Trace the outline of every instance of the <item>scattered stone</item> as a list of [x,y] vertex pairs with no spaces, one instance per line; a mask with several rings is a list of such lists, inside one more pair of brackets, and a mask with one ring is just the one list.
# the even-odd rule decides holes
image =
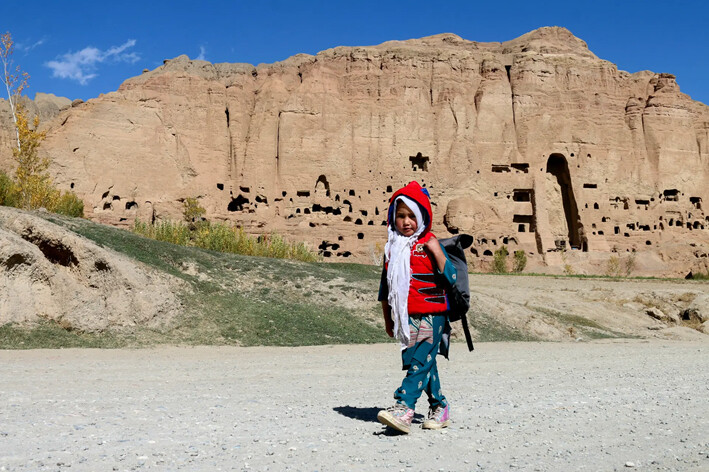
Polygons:
[[667,314],[663,312],[663,311],[656,307],[651,307],[646,310],[646,314],[657,320],[667,323],[676,324],[680,321],[678,316],[674,314]]
[[709,321],[706,321],[700,325],[699,330],[701,332],[705,334],[709,334]]
[[692,302],[685,311],[682,318],[691,321],[698,321],[702,323],[709,321],[709,294],[699,294]]

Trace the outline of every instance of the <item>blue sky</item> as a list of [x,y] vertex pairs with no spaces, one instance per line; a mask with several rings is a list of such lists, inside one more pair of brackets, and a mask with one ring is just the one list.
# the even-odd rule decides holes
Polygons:
[[312,54],[332,47],[372,45],[395,39],[401,40],[449,32],[474,41],[507,41],[542,26],[563,26],[585,41],[596,55],[630,72],[645,70],[674,73],[682,91],[709,105],[709,2],[701,0],[673,1],[646,0],[546,1],[418,1],[365,0],[352,2],[308,0],[212,1],[118,0],[112,2],[73,0],[38,0],[30,4],[32,9],[0,16],[0,32],[10,31],[16,43],[15,62],[31,75],[28,96],[43,92],[85,100],[116,89],[124,80],[161,65],[163,60],[182,54],[215,62],[271,63],[301,52]]

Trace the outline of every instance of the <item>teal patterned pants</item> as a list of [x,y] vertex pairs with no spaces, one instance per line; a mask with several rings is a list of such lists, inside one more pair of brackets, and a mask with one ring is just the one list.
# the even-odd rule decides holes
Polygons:
[[403,369],[406,370],[406,376],[403,380],[400,388],[396,390],[394,397],[398,403],[403,403],[408,407],[414,409],[417,401],[423,392],[427,394],[430,407],[444,406],[448,403],[442,393],[436,358],[441,340],[446,318],[441,315],[427,315],[422,317],[410,316],[409,323],[412,341],[407,349],[402,352]]

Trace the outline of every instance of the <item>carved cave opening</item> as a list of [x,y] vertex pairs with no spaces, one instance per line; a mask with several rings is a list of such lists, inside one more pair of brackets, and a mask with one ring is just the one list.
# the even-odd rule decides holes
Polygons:
[[676,189],[667,189],[663,191],[663,195],[666,201],[678,201],[679,191]]
[[317,180],[315,186],[315,192],[316,194],[320,191],[324,189],[326,197],[330,197],[331,192],[330,191],[330,185],[325,175],[320,175]]
[[409,159],[411,163],[413,171],[421,170],[427,173],[428,169],[429,156],[424,156],[419,152],[414,156],[410,156]]
[[529,215],[517,215],[517,214],[513,216],[513,221],[517,226],[517,231],[521,233],[524,232],[536,232],[535,224],[533,216]]
[[547,162],[547,172],[556,178],[556,182],[560,189],[564,214],[568,231],[568,236],[569,246],[573,249],[581,249],[587,252],[587,245],[581,242],[585,239],[583,236],[583,228],[580,222],[578,209],[574,193],[567,160],[562,154],[551,154]]
[[531,189],[513,189],[513,195],[512,199],[516,202],[531,202],[533,190]]
[[232,198],[231,202],[228,205],[227,210],[231,212],[240,211],[244,211],[244,205],[248,205],[251,201],[249,199],[240,194],[236,198]]

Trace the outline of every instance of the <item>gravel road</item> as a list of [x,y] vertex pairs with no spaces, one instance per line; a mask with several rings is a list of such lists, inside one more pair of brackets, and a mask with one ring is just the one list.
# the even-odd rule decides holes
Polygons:
[[[176,347],[139,350],[64,350],[0,351],[0,471],[246,470],[297,471],[387,470],[422,471],[523,470],[550,471],[670,470],[685,471],[709,470],[709,342],[693,341],[634,340],[579,343],[478,343],[474,353],[466,353],[463,344],[454,344],[452,361],[439,361],[443,388],[451,404],[453,424],[447,431],[421,431],[419,414],[410,436],[395,434],[376,422],[377,410],[390,405],[401,375],[397,345],[278,348]],[[424,399],[417,411],[425,415]]]

